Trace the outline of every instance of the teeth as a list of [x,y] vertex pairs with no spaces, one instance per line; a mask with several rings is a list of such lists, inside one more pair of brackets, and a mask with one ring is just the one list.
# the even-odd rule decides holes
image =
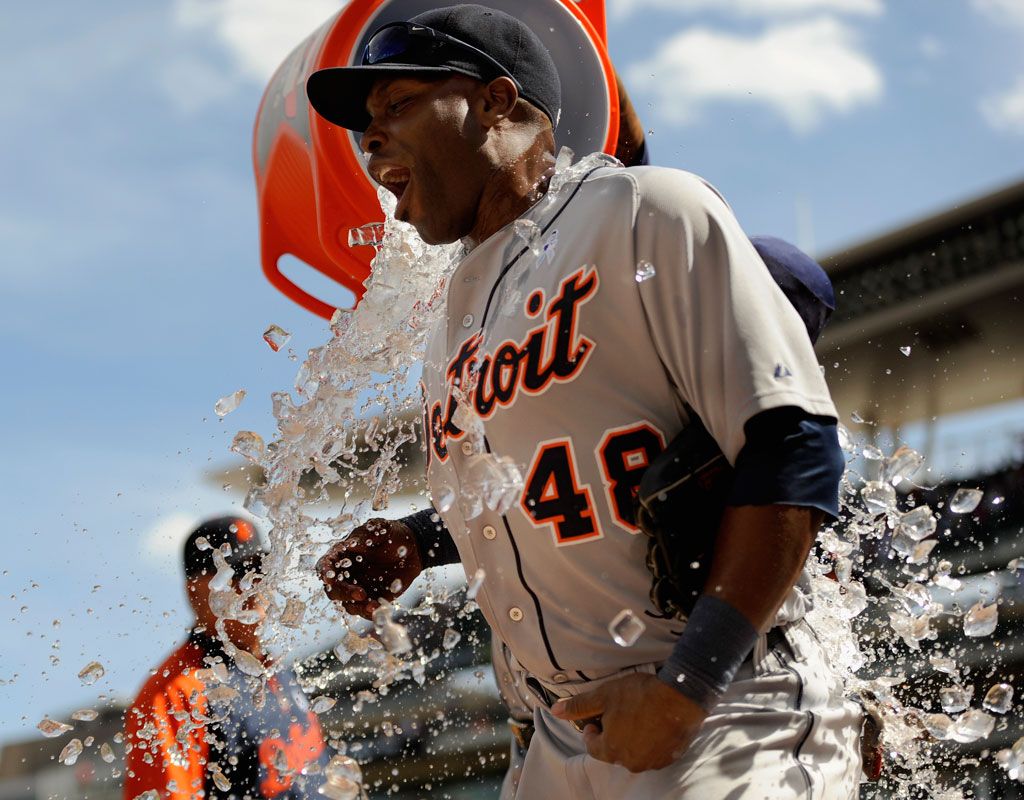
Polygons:
[[389,176],[393,173],[398,172],[404,172],[403,168],[396,166],[385,166],[380,169],[378,179],[380,183],[399,182],[403,182],[404,178],[401,174],[397,176],[392,180],[389,180]]

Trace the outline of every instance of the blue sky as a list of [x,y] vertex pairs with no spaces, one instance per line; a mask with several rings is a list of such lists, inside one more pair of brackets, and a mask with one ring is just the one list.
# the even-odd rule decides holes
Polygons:
[[[40,3],[8,7],[0,34],[0,64],[7,79],[1,107],[0,190],[0,336],[8,365],[0,405],[7,454],[0,462],[6,526],[0,595],[3,647],[0,684],[0,740],[25,733],[46,713],[59,715],[96,702],[98,690],[128,697],[188,622],[176,569],[176,545],[193,520],[228,508],[236,497],[203,483],[202,470],[229,462],[229,440],[241,427],[270,432],[269,392],[290,386],[297,364],[266,346],[260,334],[272,322],[295,333],[291,345],[298,354],[326,339],[325,326],[278,295],[261,277],[249,150],[252,120],[268,74],[296,43],[339,6],[328,0],[170,0],[161,3],[113,2],[63,5],[59,16]],[[856,0],[610,0],[611,50],[644,116],[656,162],[698,172],[720,187],[750,233],[775,233],[825,253],[1024,176],[1024,6],[1015,0],[945,2]],[[214,400],[244,386],[249,393],[241,408],[222,422],[213,415]],[[108,677],[97,687],[81,687],[75,676],[93,658],[108,665]]]

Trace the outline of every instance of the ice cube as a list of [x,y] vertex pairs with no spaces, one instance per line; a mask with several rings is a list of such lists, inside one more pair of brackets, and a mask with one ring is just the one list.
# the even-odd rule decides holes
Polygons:
[[921,541],[934,533],[937,526],[937,520],[928,505],[921,505],[901,515],[898,530],[916,541]]
[[435,509],[441,513],[445,513],[450,510],[455,500],[455,493],[452,488],[446,485],[442,485],[439,490],[435,499]]
[[964,616],[963,628],[965,635],[972,637],[984,637],[993,633],[997,627],[998,617],[998,608],[996,604],[984,605],[983,601],[979,601],[972,606]]
[[235,664],[242,673],[254,677],[262,677],[265,673],[265,668],[262,662],[249,652],[236,648],[232,654]]
[[195,539],[194,543],[195,549],[199,551],[203,551],[210,550],[212,546],[206,537],[200,536]]
[[84,685],[93,685],[105,675],[105,668],[99,661],[91,661],[79,671],[78,676],[81,681]]
[[1007,563],[1007,570],[1014,571],[1024,571],[1024,558],[1020,557],[1012,559]]
[[940,714],[925,714],[922,718],[922,722],[926,730],[935,738],[939,740],[944,740],[948,738],[954,721],[946,714],[938,713]]
[[983,491],[973,488],[959,488],[954,493],[949,503],[949,509],[952,513],[959,514],[964,514],[969,513],[975,510],[979,504],[983,496]]
[[447,628],[444,633],[443,638],[442,645],[445,650],[450,650],[456,646],[461,639],[461,634],[453,629],[451,628]]
[[926,564],[932,551],[938,543],[936,539],[928,539],[917,543],[912,552],[907,558],[907,562],[916,565]]
[[263,338],[271,349],[276,352],[286,345],[291,338],[291,334],[276,324],[272,324],[263,332]]
[[650,262],[646,260],[642,260],[637,263],[634,277],[637,283],[642,283],[654,277],[656,273],[654,265]]
[[1004,683],[997,683],[990,688],[986,694],[983,701],[983,706],[986,710],[1001,714],[1005,714],[1011,710],[1014,692],[1013,688],[1010,684]]
[[[325,778],[328,785],[340,789],[351,790],[353,794],[345,796],[345,800],[358,798],[362,781],[362,774],[358,763],[351,757],[344,755],[336,755],[330,759],[323,772]],[[330,795],[333,799],[338,796]]]
[[857,616],[865,610],[868,604],[866,591],[861,583],[854,581],[848,585],[841,587],[838,600],[838,610],[844,618],[851,619]]
[[211,769],[213,782],[220,791],[226,792],[230,791],[232,785],[230,781],[219,768],[215,769]]
[[542,236],[542,231],[535,221],[526,218],[516,220],[513,225],[513,231],[516,237],[522,240],[526,246],[535,257],[540,255],[543,247]]
[[306,607],[305,602],[293,597],[287,599],[285,607],[281,613],[280,622],[283,626],[294,628],[300,627],[304,619]]
[[958,674],[958,669],[955,661],[951,658],[933,655],[929,657],[930,664],[935,670],[952,676]]
[[607,627],[614,642],[622,647],[629,647],[635,644],[646,628],[645,622],[630,609],[622,609],[612,620]]
[[911,353],[911,346],[901,346],[899,349],[901,353],[905,356],[909,356]]
[[966,743],[973,742],[988,737],[994,728],[995,720],[992,716],[978,709],[970,709],[958,717],[951,728],[949,738],[957,742]]
[[389,586],[389,591],[394,595],[400,594],[403,588],[403,582],[399,579],[394,579]]
[[255,432],[249,431],[239,431],[235,436],[230,447],[231,451],[235,452],[254,463],[258,463],[263,456],[265,451],[265,445],[261,436]]
[[467,587],[466,596],[467,600],[475,600],[476,597],[486,577],[486,573],[484,569],[478,568],[468,583]]
[[892,485],[879,481],[867,481],[861,490],[861,497],[869,512],[875,514],[889,513],[895,509],[897,500],[896,493]]
[[161,795],[157,790],[149,789],[135,796],[132,800],[161,800]]
[[362,226],[350,228],[348,232],[347,241],[350,248],[361,246],[372,246],[376,247],[382,244],[385,236],[385,223],[370,223]]
[[337,701],[333,698],[321,695],[313,699],[311,705],[311,709],[314,714],[320,715],[327,712],[334,707]]
[[246,389],[239,389],[231,394],[221,398],[215,403],[214,410],[218,417],[224,417],[230,413],[237,409],[246,396]]
[[886,462],[883,468],[883,478],[894,486],[898,485],[902,480],[908,480],[917,472],[924,462],[924,457],[916,451],[906,446],[900,446]]
[[73,729],[73,726],[46,717],[41,721],[36,726],[45,737],[50,738],[56,738]]
[[109,743],[104,742],[100,746],[99,753],[102,760],[107,763],[112,763],[115,759],[115,755]]
[[74,765],[84,749],[82,741],[76,738],[68,742],[62,750],[58,758],[59,763],[69,766]]
[[872,445],[868,445],[863,448],[862,453],[863,457],[867,460],[876,461],[880,461],[884,459],[884,453],[877,447]]
[[97,711],[93,709],[81,709],[71,713],[71,718],[76,721],[91,722],[98,718],[99,715]]
[[939,690],[940,704],[944,712],[949,713],[956,713],[965,710],[969,705],[971,696],[971,692],[958,685],[949,687],[945,687]]
[[412,644],[405,626],[394,621],[391,617],[393,609],[390,605],[385,604],[377,608],[373,613],[373,621],[377,632],[385,649],[392,655],[398,655],[412,650]]

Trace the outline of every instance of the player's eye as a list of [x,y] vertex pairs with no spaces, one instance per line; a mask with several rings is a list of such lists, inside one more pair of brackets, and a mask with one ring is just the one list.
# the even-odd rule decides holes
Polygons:
[[408,97],[405,97],[388,104],[388,112],[393,115],[400,113],[410,103],[412,98]]

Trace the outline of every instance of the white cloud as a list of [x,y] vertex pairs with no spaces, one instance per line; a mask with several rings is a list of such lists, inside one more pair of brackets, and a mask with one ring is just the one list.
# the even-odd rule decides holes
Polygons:
[[339,0],[208,0],[176,0],[175,19],[182,28],[212,31],[222,45],[226,47],[241,74],[254,81],[265,82],[289,53],[304,39],[343,6]]
[[996,130],[1011,133],[1024,134],[1024,75],[1020,75],[1013,86],[1002,92],[994,94],[982,99],[980,103],[980,109],[987,122]]
[[974,7],[1000,25],[1011,23],[1024,26],[1024,3],[1019,0],[973,0]]
[[[883,0],[612,0],[610,9],[613,16],[622,17],[643,9],[656,9],[690,13],[711,11],[745,17],[772,17],[820,12],[844,13],[871,16],[880,15],[884,10]],[[1016,0],[1004,0],[1012,3]]]
[[884,79],[868,54],[859,48],[853,30],[838,20],[826,17],[804,22],[779,24],[756,36],[747,37],[701,27],[687,29],[665,42],[650,60],[632,66],[627,73],[630,86],[657,99],[656,112],[670,122],[685,124],[698,119],[706,106],[719,102],[762,104],[781,115],[794,130],[805,133],[817,126],[828,113],[847,113],[882,96]]

